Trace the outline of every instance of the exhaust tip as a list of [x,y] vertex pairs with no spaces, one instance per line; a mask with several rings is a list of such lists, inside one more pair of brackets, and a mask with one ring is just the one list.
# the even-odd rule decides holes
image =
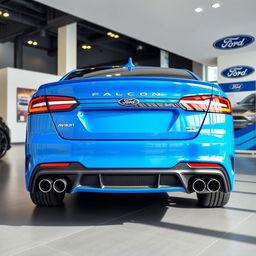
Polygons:
[[205,191],[206,187],[206,183],[204,182],[205,181],[199,178],[198,178],[194,180],[192,184],[192,189],[197,193],[201,193]]
[[67,183],[66,179],[58,179],[54,181],[53,186],[54,191],[58,193],[62,193],[65,192],[65,191],[67,187]]
[[44,193],[47,193],[51,191],[52,187],[52,180],[50,179],[43,179],[39,182],[38,187],[39,185],[39,190]]
[[221,186],[220,182],[216,179],[210,179],[207,184],[207,189],[211,192],[218,192],[220,190]]

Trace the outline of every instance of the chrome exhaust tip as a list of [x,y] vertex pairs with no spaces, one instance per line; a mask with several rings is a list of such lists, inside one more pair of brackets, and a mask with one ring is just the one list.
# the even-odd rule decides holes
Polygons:
[[213,178],[209,180],[207,184],[207,189],[211,192],[218,192],[220,190],[221,186],[220,182],[216,179]]
[[65,192],[65,191],[67,187],[67,183],[66,179],[61,178],[63,179],[58,179],[54,181],[53,186],[54,191],[58,193],[62,193]]
[[197,178],[193,181],[192,185],[192,189],[197,193],[201,193],[205,191],[206,187],[206,183],[204,182],[205,181],[199,178]]
[[52,187],[52,185],[53,181],[50,179],[43,179],[39,182],[38,187],[39,185],[39,190],[44,193],[47,193],[51,191]]

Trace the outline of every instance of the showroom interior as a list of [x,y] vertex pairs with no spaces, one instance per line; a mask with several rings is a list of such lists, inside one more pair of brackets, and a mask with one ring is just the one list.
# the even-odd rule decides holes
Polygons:
[[[0,255],[124,255],[189,255],[193,256],[218,255],[255,255],[256,251],[256,57],[256,19],[255,14],[256,4],[254,0],[233,0],[232,4],[224,0],[172,0],[110,1],[66,0],[0,0],[0,119],[0,131],[8,135],[6,141],[0,137],[1,149],[5,147],[7,152],[0,158]],[[132,62],[135,67],[155,67],[180,69],[192,72],[204,82],[205,86],[211,83],[218,84],[229,100],[232,108],[233,121],[232,138],[234,137],[235,161],[234,159],[235,184],[228,203],[222,208],[203,208],[198,205],[195,193],[186,194],[179,192],[146,194],[142,193],[85,193],[67,194],[62,205],[57,207],[40,207],[33,204],[26,189],[25,172],[27,165],[25,158],[25,145],[29,103],[33,96],[41,85],[59,81],[64,75],[73,70],[94,69],[100,67],[125,67]],[[4,131],[5,124],[9,132]]]

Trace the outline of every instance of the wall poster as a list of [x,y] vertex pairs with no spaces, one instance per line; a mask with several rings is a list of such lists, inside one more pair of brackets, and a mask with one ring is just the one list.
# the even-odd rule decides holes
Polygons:
[[17,88],[17,122],[26,122],[27,120],[27,114],[29,102],[33,95],[36,91],[37,90],[31,89],[21,88]]

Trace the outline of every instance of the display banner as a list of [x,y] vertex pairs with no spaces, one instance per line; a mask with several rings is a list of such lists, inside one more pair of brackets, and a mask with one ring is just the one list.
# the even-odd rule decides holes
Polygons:
[[236,150],[256,150],[256,81],[243,81],[245,82],[223,83],[219,84],[223,91],[226,92],[232,106],[235,134],[235,142]]
[[33,94],[37,91],[33,89],[21,88],[17,88],[17,122],[26,122],[27,120],[27,114],[29,102],[33,95]]

